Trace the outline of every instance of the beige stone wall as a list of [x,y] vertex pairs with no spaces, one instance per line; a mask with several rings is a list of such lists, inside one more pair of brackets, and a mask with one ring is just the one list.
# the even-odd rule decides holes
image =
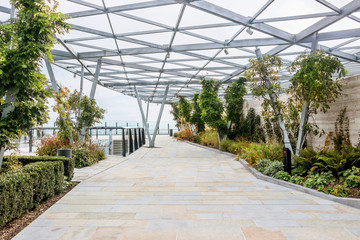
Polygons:
[[[343,85],[343,90],[341,95],[334,103],[330,104],[330,109],[326,114],[320,113],[316,115],[315,119],[314,119],[320,128],[321,129],[325,130],[326,134],[322,137],[316,136],[308,136],[308,143],[315,147],[323,147],[325,139],[327,135],[330,131],[334,131],[334,124],[339,113],[342,108],[347,107],[347,115],[350,121],[350,135],[352,144],[356,145],[358,142],[360,127],[360,75],[356,75],[358,76],[349,77],[342,80]],[[261,111],[261,101],[254,99],[245,103],[245,111],[252,107],[254,108],[259,115]],[[281,100],[286,100],[287,96],[285,95],[281,95]]]

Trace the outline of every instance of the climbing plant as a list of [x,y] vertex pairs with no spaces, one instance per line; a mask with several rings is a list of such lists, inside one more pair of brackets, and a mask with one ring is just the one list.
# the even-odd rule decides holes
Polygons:
[[42,124],[47,120],[47,116],[46,98],[51,95],[47,88],[46,78],[41,73],[41,67],[42,59],[46,57],[51,61],[51,56],[50,51],[54,44],[55,38],[55,34],[62,34],[70,27],[64,22],[65,18],[63,14],[56,12],[57,5],[57,1],[33,0],[11,0],[17,11],[16,17],[5,22],[0,22],[0,110],[1,114],[0,123],[0,145],[1,149],[0,158],[0,168],[2,160],[4,148],[10,146],[12,140],[17,138],[28,130],[36,125]]
[[246,93],[246,79],[244,78],[239,78],[239,79],[226,88],[224,99],[225,97],[226,118],[229,123],[229,127],[230,133],[233,126],[235,130],[235,131],[239,129],[241,124],[244,120],[244,115],[243,111],[244,101],[245,103],[244,97]]
[[204,122],[210,127],[216,129],[218,137],[219,145],[220,147],[220,135],[219,131],[223,129],[226,123],[223,117],[224,106],[221,100],[218,96],[218,91],[220,86],[220,82],[215,80],[202,80],[201,82],[202,86],[202,90],[199,96],[199,103],[201,110],[201,117]]
[[192,99],[192,103],[193,109],[192,114],[190,118],[190,123],[193,124],[196,128],[196,132],[203,132],[205,129],[205,124],[202,118],[201,117],[201,110],[198,99],[199,99],[199,94],[194,94],[193,98]]
[[183,125],[190,122],[191,113],[192,107],[190,102],[183,96],[179,96],[179,112],[182,124]]

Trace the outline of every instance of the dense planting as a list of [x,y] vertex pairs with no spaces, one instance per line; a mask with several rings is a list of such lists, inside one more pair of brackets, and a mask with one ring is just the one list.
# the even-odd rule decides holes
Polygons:
[[53,162],[38,162],[29,164],[19,169],[8,172],[4,174],[0,175],[0,227],[2,227],[11,220],[19,217],[24,213],[34,208],[45,199],[54,195],[62,191],[64,184],[64,169],[61,161],[55,161]]

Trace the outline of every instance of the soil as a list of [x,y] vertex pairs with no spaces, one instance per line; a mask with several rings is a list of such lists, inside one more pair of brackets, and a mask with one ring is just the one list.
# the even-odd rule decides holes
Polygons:
[[80,182],[72,182],[72,185],[64,190],[59,194],[45,200],[37,207],[34,209],[28,212],[23,214],[21,217],[10,222],[1,229],[0,230],[0,240],[9,240],[13,238],[13,237],[27,226],[44,212],[59,200],[78,184]]

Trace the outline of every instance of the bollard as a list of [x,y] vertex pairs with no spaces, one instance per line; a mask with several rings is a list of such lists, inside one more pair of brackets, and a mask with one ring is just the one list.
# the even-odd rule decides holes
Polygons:
[[137,134],[137,130],[138,129],[134,128],[134,146],[135,152],[138,148],[138,141]]
[[170,129],[169,131],[169,135],[172,136],[173,136],[173,129]]
[[291,153],[290,149],[286,148],[283,148],[283,157],[284,171],[290,174],[291,176]]

